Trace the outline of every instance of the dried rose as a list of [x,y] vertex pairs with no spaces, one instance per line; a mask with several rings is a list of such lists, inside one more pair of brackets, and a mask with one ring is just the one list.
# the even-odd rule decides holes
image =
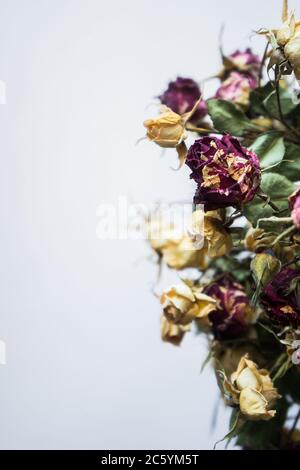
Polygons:
[[232,69],[237,70],[244,73],[247,72],[256,74],[259,72],[261,64],[261,60],[259,56],[253,53],[251,49],[249,48],[243,51],[238,50],[226,57],[226,61],[225,66]]
[[166,342],[173,344],[175,346],[179,346],[181,343],[184,337],[185,333],[189,331],[190,329],[190,325],[184,326],[178,325],[171,323],[167,320],[165,316],[162,316],[161,323],[161,336],[163,341]]
[[198,185],[194,199],[195,204],[204,204],[206,211],[225,207],[234,206],[249,202],[253,199],[260,185],[261,177],[260,163],[257,156],[251,151],[242,146],[238,140],[231,136],[225,135],[221,140],[215,137],[205,137],[196,141],[190,148],[187,156],[186,163],[192,171],[191,177]]
[[245,292],[240,284],[234,281],[230,275],[224,275],[224,276],[206,287],[204,293],[216,300],[215,309],[210,313],[209,317],[212,324],[212,328],[216,338],[223,339],[232,339],[241,336],[245,334],[249,326],[255,319],[256,315],[254,309],[250,306],[250,301]]
[[[193,79],[178,77],[176,80],[169,83],[168,88],[159,98],[162,104],[165,105],[176,113],[180,115],[191,111],[196,103],[201,98],[201,92],[198,84]],[[193,122],[197,123],[207,115],[207,107],[205,101],[201,100],[196,110],[190,120]]]
[[261,297],[261,303],[265,309],[272,321],[281,325],[290,325],[296,328],[300,325],[300,270],[289,268],[284,268],[275,276],[270,284],[265,288]]
[[158,255],[171,269],[182,270],[188,268],[194,268],[205,269],[207,266],[207,260],[206,251],[203,249],[198,249],[189,235],[181,233],[172,225],[167,223],[163,218],[158,216],[159,217],[152,217],[146,228],[148,235],[148,240],[153,250],[155,250]]
[[185,326],[191,324],[193,320],[207,318],[209,314],[214,308],[215,300],[203,293],[200,288],[191,286],[191,287],[184,283],[173,287],[163,293],[160,300],[163,307],[165,317],[166,317],[169,322],[178,325]]
[[300,229],[300,189],[298,189],[289,199],[289,204],[293,221],[296,227]]
[[238,72],[231,72],[227,79],[223,81],[216,94],[217,98],[235,103],[243,107],[248,107],[249,103],[250,91],[258,87],[258,80],[254,77],[252,75]]
[[[259,31],[259,34],[266,35],[271,43],[275,43],[275,47],[273,44],[273,52],[270,59],[269,67],[272,67],[273,65],[284,66],[286,61],[288,61],[298,80],[300,79],[300,21],[296,21],[294,13],[289,14],[288,7],[288,1],[284,0],[283,3],[282,24],[280,28],[272,30],[266,29]],[[291,74],[290,67],[287,65],[284,73]]]
[[230,234],[224,226],[225,217],[224,216],[223,211],[212,211],[205,213],[203,220],[203,211],[198,211],[198,210],[193,213],[192,220],[192,227],[193,231],[192,235],[197,239],[197,232],[204,236],[203,245],[204,250],[209,258],[213,259],[228,255],[232,249],[233,245],[232,239]]
[[277,400],[280,396],[275,388],[267,370],[263,369],[259,370],[257,366],[253,361],[249,360],[248,354],[241,359],[237,369],[231,376],[231,382],[234,387],[240,391],[239,402],[241,413],[249,420],[268,420],[274,417],[277,411],[271,409],[275,404]]
[[169,108],[163,108],[161,113],[159,117],[152,119],[147,120],[143,123],[147,130],[147,137],[158,145],[164,148],[175,148],[179,146],[187,137],[187,133],[185,129],[185,124],[182,118],[179,114],[175,113]]
[[222,383],[226,400],[230,404],[235,405],[239,405],[241,413],[246,420],[253,421],[258,421],[260,420],[267,421],[273,418],[276,414],[276,410],[271,409],[275,405],[277,400],[281,398],[271,379],[267,370],[263,369],[258,369],[257,365],[249,359],[248,354],[241,358],[236,371],[231,375],[230,380],[225,373],[221,371]]

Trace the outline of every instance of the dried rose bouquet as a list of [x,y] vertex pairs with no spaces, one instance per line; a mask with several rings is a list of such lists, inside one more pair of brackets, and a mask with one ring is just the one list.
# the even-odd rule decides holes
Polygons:
[[[249,49],[226,56],[222,54],[223,66],[218,76],[220,84],[214,97],[204,100],[198,84],[190,78],[176,78],[160,96],[161,111],[158,116],[144,122],[148,139],[163,148],[175,148],[179,159],[179,167],[185,163],[189,168],[195,189],[194,201],[191,201],[192,229],[178,236],[161,217],[148,219],[149,241],[160,262],[181,273],[179,283],[161,293],[160,298],[163,313],[161,323],[163,341],[179,346],[192,327],[199,333],[207,336],[209,347],[208,361],[213,365],[223,399],[232,411],[227,439],[233,439],[242,449],[300,449],[300,433],[297,429],[300,411],[300,186],[300,136],[300,24],[284,0],[282,22],[277,29],[262,29],[258,32],[266,42],[265,54],[260,58]],[[193,268],[198,274],[188,277],[187,268]],[[194,135],[194,143],[188,148],[186,140]]]

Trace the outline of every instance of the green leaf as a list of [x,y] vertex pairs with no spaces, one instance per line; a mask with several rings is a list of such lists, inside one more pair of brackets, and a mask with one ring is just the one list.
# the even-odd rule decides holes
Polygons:
[[230,419],[230,429],[228,433],[225,437],[215,443],[214,450],[215,450],[218,444],[226,440],[229,440],[237,436],[241,429],[241,428],[244,424],[244,420],[241,419],[241,414],[239,408],[234,408]]
[[257,88],[250,93],[250,109],[256,113],[261,115],[265,115],[266,114],[266,110],[263,103],[266,98],[274,91],[274,88],[271,82],[269,82],[263,87],[261,87]]
[[[288,207],[288,197],[294,192],[294,184],[285,177],[276,173],[265,173],[262,177],[261,190],[264,194],[268,195],[273,203],[277,206],[280,211],[282,211],[280,215],[283,217],[289,214]],[[255,196],[254,200],[250,203],[244,206],[244,210],[243,212],[246,218],[255,226],[256,226],[258,219],[267,218],[273,216],[274,212],[272,208],[257,196]]]
[[262,169],[275,165],[281,162],[285,154],[285,147],[284,140],[282,136],[279,132],[274,131],[270,131],[260,135],[252,144],[249,148],[259,157]]
[[231,134],[235,136],[242,136],[248,131],[252,130],[257,130],[257,128],[246,116],[243,112],[239,110],[236,106],[231,103],[227,101],[215,99],[211,99],[207,101],[209,115],[211,116],[214,126],[218,131]]
[[277,172],[287,177],[291,181],[300,181],[300,146],[292,143],[285,143],[286,151],[284,156],[284,160],[288,160],[290,161],[285,161],[281,163],[277,168]]
[[[283,115],[285,116],[289,114],[296,108],[297,104],[293,102],[292,98],[288,90],[280,88],[280,99],[282,111]],[[280,115],[278,107],[277,94],[275,89],[264,101],[263,103],[268,113],[273,117],[280,118]]]

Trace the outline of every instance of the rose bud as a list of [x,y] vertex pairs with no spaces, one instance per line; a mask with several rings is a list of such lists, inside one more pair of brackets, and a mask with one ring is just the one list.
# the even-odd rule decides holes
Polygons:
[[261,65],[261,60],[258,56],[254,54],[250,48],[248,48],[244,51],[240,51],[238,50],[228,56],[223,56],[223,68],[218,76],[222,81],[226,80],[232,71],[236,71],[245,74],[250,74],[255,77],[258,77],[259,72]]
[[240,142],[235,138],[229,135],[225,135],[220,139],[213,137],[206,137],[196,140],[189,150],[187,156],[186,163],[192,171],[191,177],[198,185],[194,199],[194,204],[204,204],[206,211],[233,206],[239,206],[252,200],[260,186],[261,177],[261,173],[259,160],[255,153],[241,146]]
[[245,292],[240,284],[234,281],[230,275],[224,275],[222,278],[206,287],[204,291],[208,296],[216,300],[215,309],[210,313],[209,318],[212,324],[212,329],[217,339],[233,339],[244,335],[247,331],[249,326],[255,319],[255,313]]
[[171,323],[177,325],[186,326],[191,324],[193,320],[198,320],[206,319],[211,311],[214,309],[215,300],[205,294],[198,287],[189,287],[187,284],[183,283],[181,285],[175,286],[163,293],[160,300],[163,307],[165,318]]
[[300,270],[289,268],[284,268],[275,276],[270,284],[265,288],[261,297],[261,304],[265,309],[271,320],[280,325],[285,326],[292,326],[296,328],[300,325],[300,306],[299,302],[300,282]]
[[185,326],[177,325],[171,323],[167,320],[165,316],[162,316],[161,323],[161,336],[163,341],[166,342],[173,344],[175,346],[179,346],[181,343],[184,337],[185,333],[189,331],[190,329],[190,325]]
[[275,404],[277,400],[280,396],[275,388],[267,370],[263,369],[259,370],[257,366],[253,361],[249,360],[248,355],[246,355],[241,359],[236,371],[231,376],[231,383],[236,389],[240,391],[239,402],[241,412],[247,419],[252,421],[263,420],[267,421],[274,417],[277,411],[271,409]]
[[300,229],[300,187],[289,199],[289,206],[291,211],[291,215],[294,223],[296,227]]
[[179,114],[174,113],[171,109],[167,108],[163,108],[162,112],[159,117],[152,119],[147,120],[143,123],[147,130],[147,137],[158,145],[164,148],[175,148],[179,146],[187,137],[187,133],[185,129],[185,124],[182,118]]
[[225,219],[225,215],[224,211],[211,211],[206,213],[203,219],[203,210],[198,211],[198,210],[193,213],[192,220],[192,233],[189,233],[193,240],[193,235],[197,241],[197,233],[204,235],[204,250],[209,258],[213,259],[228,255],[232,249],[233,245],[232,239],[230,234],[224,226]]
[[249,104],[250,91],[258,87],[258,82],[256,78],[249,74],[245,74],[237,72],[231,72],[227,79],[223,81],[216,94],[216,98],[224,100],[235,103],[240,106],[247,108]]
[[[294,13],[289,14],[287,0],[284,0],[284,4],[282,18],[283,23],[280,28],[271,31],[270,28],[258,31],[260,32],[258,33],[267,36],[269,41],[274,42],[279,47],[275,47],[270,59],[269,68],[275,65],[284,67],[283,74],[290,75],[293,70],[297,79],[300,80],[300,21],[296,21]],[[288,60],[289,64],[285,65]],[[290,66],[292,66],[292,70],[290,70]]]
[[[162,104],[165,105],[177,114],[182,115],[192,110],[196,103],[201,97],[201,92],[199,86],[193,79],[178,77],[176,80],[169,83],[168,88],[159,98]],[[207,114],[207,107],[205,101],[201,100],[197,107],[197,108],[190,120],[195,123],[201,121]]]
[[298,77],[300,66],[300,25],[299,23],[296,29],[295,28],[295,33],[291,39],[289,40],[284,49],[284,52],[286,57],[290,62],[294,68],[296,73],[297,79]]
[[251,49],[248,48],[244,51],[240,51],[238,50],[233,53],[227,57],[226,56],[226,61],[225,66],[228,65],[228,69],[231,63],[231,69],[237,70],[241,72],[250,72],[248,73],[254,72],[255,74],[259,72],[261,64],[261,60],[259,56],[253,53]]
[[167,222],[160,217],[152,217],[146,227],[148,239],[151,247],[158,255],[171,269],[180,270],[188,268],[194,268],[205,269],[207,266],[207,260],[206,251],[203,249],[197,249],[189,235],[177,231],[174,226],[167,224]]
[[229,380],[224,372],[222,375],[224,392],[229,404],[235,405],[239,405],[243,417],[251,421],[256,421],[261,420],[268,421],[276,415],[276,411],[271,409],[276,403],[277,399],[281,398],[271,379],[267,370],[263,369],[258,369],[257,365],[249,359],[248,354],[241,358],[236,371],[231,376]]

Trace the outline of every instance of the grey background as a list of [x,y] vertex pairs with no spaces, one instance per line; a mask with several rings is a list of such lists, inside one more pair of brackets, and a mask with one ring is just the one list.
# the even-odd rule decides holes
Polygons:
[[[179,74],[199,79],[213,75],[219,69],[218,36],[221,24],[225,23],[224,47],[227,52],[251,44],[258,52],[263,50],[263,40],[250,34],[253,29],[279,24],[281,1],[162,0],[0,0],[0,77],[7,84],[7,104],[0,107],[0,216],[1,220],[0,269],[0,336],[7,344],[7,366],[0,366],[0,445],[1,449],[62,448],[139,449],[209,449],[228,429],[227,413],[221,409],[216,432],[210,433],[212,415],[218,394],[213,373],[209,368],[200,376],[200,368],[206,352],[205,339],[189,335],[179,350],[162,343],[159,336],[160,307],[151,292],[157,268],[147,260],[148,248],[142,241],[101,241],[96,238],[96,210],[101,202],[116,203],[120,194],[136,202],[151,202],[158,199],[173,201],[192,197],[193,189],[187,170],[172,172],[175,161],[174,153],[168,151],[163,159],[159,148],[146,141],[135,147],[136,140],[143,135],[142,120],[156,114],[153,97],[163,90],[168,80]],[[207,97],[215,90],[216,83],[210,82],[204,87]]]

